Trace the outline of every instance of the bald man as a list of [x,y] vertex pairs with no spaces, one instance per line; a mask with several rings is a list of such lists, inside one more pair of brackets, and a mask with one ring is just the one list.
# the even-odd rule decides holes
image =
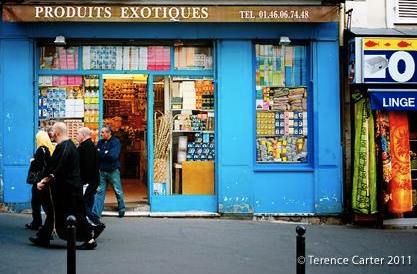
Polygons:
[[80,164],[80,173],[82,182],[84,186],[88,185],[83,196],[85,204],[86,214],[91,221],[95,221],[92,215],[92,209],[94,202],[94,196],[96,192],[99,182],[99,170],[98,153],[92,140],[91,139],[91,130],[87,127],[83,127],[78,130],[77,139],[79,145],[77,149],[79,154]]

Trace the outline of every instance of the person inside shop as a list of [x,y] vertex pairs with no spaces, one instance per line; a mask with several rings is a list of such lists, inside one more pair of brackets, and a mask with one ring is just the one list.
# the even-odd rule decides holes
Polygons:
[[78,152],[73,142],[68,138],[66,125],[62,122],[58,122],[53,125],[52,129],[57,145],[47,165],[46,172],[47,176],[37,183],[37,187],[40,191],[50,185],[51,197],[54,215],[54,222],[46,223],[39,231],[36,237],[30,237],[29,240],[36,245],[47,247],[50,245],[50,239],[54,226],[58,236],[62,239],[67,239],[66,227],[65,223],[66,219],[69,215],[75,215],[77,222],[77,240],[85,242],[77,248],[82,249],[94,249],[97,245],[95,241],[95,235],[94,230],[87,220],[82,195],[82,185],[80,175]]
[[83,127],[78,130],[77,139],[79,145],[77,149],[79,154],[80,164],[80,172],[81,180],[85,190],[83,196],[87,218],[95,225],[99,226],[96,231],[96,232],[100,233],[104,230],[105,226],[103,223],[96,223],[95,218],[92,214],[92,210],[94,203],[94,198],[99,182],[99,168],[98,155],[97,150],[91,138],[91,130],[87,127]]
[[102,139],[98,141],[97,148],[99,159],[100,181],[95,198],[93,210],[93,213],[98,220],[100,218],[103,210],[106,191],[108,183],[111,184],[115,193],[118,204],[118,209],[119,217],[124,217],[125,211],[124,195],[121,183],[120,172],[120,161],[119,161],[121,146],[119,139],[113,135],[110,126],[106,126],[102,128],[100,132]]
[[42,206],[46,214],[45,224],[51,221],[51,210],[49,192],[49,187],[42,190],[37,190],[37,182],[44,178],[47,164],[55,148],[52,143],[48,135],[45,131],[41,130],[36,134],[36,143],[37,149],[31,162],[29,170],[27,179],[27,183],[32,184],[32,195],[31,199],[32,215],[32,222],[24,225],[27,229],[38,230],[42,226],[41,207]]

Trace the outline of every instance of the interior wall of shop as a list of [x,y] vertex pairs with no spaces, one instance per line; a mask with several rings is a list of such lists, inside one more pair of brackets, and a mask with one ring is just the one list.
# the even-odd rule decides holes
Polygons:
[[[29,188],[24,181],[28,166],[28,161],[33,152],[34,120],[35,107],[33,97],[33,40],[40,38],[51,38],[62,34],[68,39],[210,39],[217,40],[217,91],[218,97],[217,108],[217,173],[216,192],[218,199],[218,211],[222,213],[296,213],[333,214],[342,212],[342,182],[340,132],[339,86],[338,27],[336,23],[311,24],[189,24],[174,23],[168,24],[157,23],[129,24],[122,23],[90,24],[18,24],[0,23],[1,53],[1,77],[8,80],[1,82],[3,101],[1,129],[3,148],[0,153],[4,155],[0,175],[4,177],[4,202],[27,202],[30,198]],[[313,139],[313,159],[311,168],[290,169],[286,168],[267,171],[255,171],[255,156],[254,152],[255,140],[253,39],[271,39],[276,40],[282,35],[289,36],[293,40],[312,40],[313,64],[312,76],[313,96],[313,130],[309,132],[309,137]]]

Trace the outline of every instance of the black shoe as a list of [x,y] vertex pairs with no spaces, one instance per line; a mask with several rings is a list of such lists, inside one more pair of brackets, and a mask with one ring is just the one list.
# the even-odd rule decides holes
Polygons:
[[125,210],[119,210],[118,216],[121,218],[125,216]]
[[93,250],[97,247],[97,243],[94,241],[90,243],[88,242],[84,242],[82,245],[78,246],[77,247],[78,250]]
[[32,223],[27,223],[29,224],[25,224],[25,228],[28,229],[34,230],[38,230],[43,226],[39,225],[36,225]]
[[96,226],[94,226],[93,230],[94,234],[93,238],[96,239],[98,238],[101,233],[102,233],[105,228],[106,227],[104,223],[101,223]]
[[38,246],[47,247],[49,247],[50,243],[49,240],[44,239],[39,237],[29,237],[29,240],[34,244]]

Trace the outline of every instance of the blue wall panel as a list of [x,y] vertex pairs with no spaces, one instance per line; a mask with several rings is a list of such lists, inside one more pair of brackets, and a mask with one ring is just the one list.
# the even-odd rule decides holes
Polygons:
[[30,201],[31,193],[31,186],[25,183],[26,179],[27,171],[27,166],[5,166],[4,171],[4,203],[26,203]]
[[20,24],[0,23],[0,36],[24,36],[36,38],[51,38],[57,35],[63,35],[69,38],[75,37],[89,39],[118,39],[122,38],[133,39],[235,39],[276,39],[283,35],[288,36],[292,39],[317,39],[322,37],[326,39],[337,39],[338,28],[336,23],[300,24],[279,24],[258,23],[254,24],[222,23],[147,23],[107,23],[103,24],[83,23],[60,23]]
[[24,190],[30,188],[25,182],[29,161],[33,154],[34,118],[33,62],[32,43],[28,40],[3,40],[1,45],[2,47],[2,68],[3,80],[1,84],[3,92],[3,111],[2,115],[3,149],[4,198],[6,202],[26,202],[30,200],[29,192]]
[[257,172],[256,174],[254,205],[255,213],[314,213],[314,201],[313,197],[314,191],[314,177],[312,172],[305,172],[301,173],[293,172],[282,172],[278,173],[272,172]]
[[253,105],[252,100],[253,73],[252,68],[252,45],[251,41],[222,41],[219,46],[219,53],[218,68],[219,72],[218,81],[218,147],[217,154],[219,166],[219,180],[218,184],[219,188],[218,194],[220,212],[239,213],[247,213],[253,211],[253,190],[252,173],[251,166],[253,153],[252,146],[253,124],[252,109]]
[[337,213],[342,211],[342,191],[343,185],[342,181],[341,162],[342,152],[341,154],[340,107],[339,65],[339,51],[337,41],[331,42],[319,41],[316,46],[317,52],[315,66],[317,68],[314,74],[317,90],[317,117],[315,133],[317,138],[316,157],[316,174],[315,196],[316,212],[320,214],[328,214]]

